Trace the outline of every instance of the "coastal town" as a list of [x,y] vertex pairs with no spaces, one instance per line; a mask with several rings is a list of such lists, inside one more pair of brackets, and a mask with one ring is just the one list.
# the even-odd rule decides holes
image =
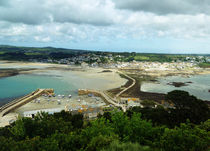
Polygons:
[[0,151],[210,151],[210,0],[102,0],[0,0]]
[[[92,54],[77,55],[79,56],[74,57],[58,59],[29,59],[30,62],[34,62],[51,63],[63,64],[72,65],[88,65],[91,67],[101,67],[112,68],[117,67],[136,66],[140,66],[150,68],[157,67],[161,64],[162,65],[159,61],[153,61],[151,65],[151,63],[149,63],[145,65],[143,64],[149,61],[144,62],[144,60],[139,61],[134,59],[130,60],[131,61],[126,61],[126,57],[122,55],[112,55],[111,53],[100,55],[95,54],[90,53]],[[187,56],[182,58],[181,60],[177,59],[175,59],[170,62],[175,63],[169,67],[181,69],[184,67],[191,67],[199,64],[200,63],[206,62],[210,62],[210,57],[208,56]],[[163,61],[163,66],[168,67],[171,65],[164,62]]]
[[[112,77],[109,87],[104,80],[104,86],[93,85],[91,82],[87,88],[84,84],[75,91],[77,91],[74,95],[70,94],[55,93],[54,90],[51,94],[45,93],[45,88],[42,95],[35,95],[31,98],[31,93],[25,96],[17,98],[2,106],[1,108],[0,126],[5,126],[17,120],[19,116],[32,118],[40,112],[54,113],[62,111],[62,110],[73,113],[79,113],[83,114],[85,118],[89,119],[96,118],[100,114],[117,109],[125,112],[135,106],[143,108],[157,108],[161,107],[166,108],[174,108],[174,104],[169,101],[165,101],[165,93],[155,93],[142,91],[142,83],[145,81],[156,82],[158,78],[166,76],[178,76],[189,77],[190,75],[209,74],[210,72],[209,68],[205,68],[201,65],[209,64],[210,58],[208,55],[165,55],[159,54],[155,55],[147,54],[125,53],[94,52],[76,51],[72,54],[64,52],[55,52],[55,54],[50,53],[48,59],[42,57],[49,52],[34,51],[24,49],[20,55],[24,59],[20,61],[1,61],[2,72],[0,73],[0,77],[9,77],[21,75],[42,74],[46,72],[47,77],[49,73],[62,73],[57,75],[52,74],[52,76],[64,76],[66,73],[66,81],[70,73],[74,73],[78,76],[84,76],[83,79],[98,78],[99,83],[105,79],[109,80],[108,77]],[[168,82],[167,85],[178,87],[186,86],[192,83],[191,81],[185,82],[174,81],[172,82]],[[1,56],[6,59],[9,54],[6,52],[2,52]],[[40,86],[36,91],[43,90]],[[29,58],[25,60],[26,54]],[[39,56],[35,56],[38,52]],[[39,54],[43,52],[43,56]]]
[[[135,88],[135,85],[138,85],[138,80],[129,76],[128,74],[138,75],[140,72],[140,76],[150,76],[154,78],[160,76],[172,74],[176,74],[187,75],[195,74],[210,73],[208,69],[204,70],[195,63],[191,61],[181,62],[166,62],[162,63],[158,62],[145,62],[133,61],[131,62],[122,62],[105,64],[101,65],[96,63],[90,64],[83,62],[79,65],[77,65],[77,69],[81,69],[84,71],[95,70],[99,73],[109,74],[115,73],[125,77],[124,78],[128,81],[123,85],[123,83],[119,89],[102,90],[82,89],[78,89],[78,96],[72,98],[71,94],[67,95],[59,94],[55,94],[53,90],[50,95],[45,93],[38,95],[32,99],[25,97],[14,100],[15,103],[10,105],[7,104],[1,107],[1,111],[2,113],[9,108],[9,110],[3,114],[0,118],[0,122],[1,126],[4,126],[10,124],[16,120],[17,120],[19,116],[32,118],[39,113],[44,112],[50,113],[52,114],[64,110],[68,112],[75,113],[80,113],[84,115],[87,119],[97,118],[98,115],[111,110],[117,109],[125,111],[133,107],[137,106],[143,108],[147,107],[152,108],[162,107],[165,108],[174,108],[174,104],[170,102],[164,100],[164,94],[158,94],[151,98],[151,94],[147,93],[141,96],[131,95],[126,95],[128,92]],[[60,67],[66,70],[75,66],[66,62],[62,62],[61,66],[57,63],[56,68]],[[18,102],[22,102],[21,105],[16,106]],[[45,64],[53,65],[52,62]],[[23,63],[23,65],[27,65],[27,63]],[[50,65],[48,68],[52,68]],[[2,64],[3,66],[7,64]],[[45,68],[41,70],[46,70]],[[146,99],[144,98],[146,95]]]

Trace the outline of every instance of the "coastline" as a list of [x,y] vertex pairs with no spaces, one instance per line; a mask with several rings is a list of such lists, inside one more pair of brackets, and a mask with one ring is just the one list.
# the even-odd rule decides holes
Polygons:
[[210,97],[208,93],[209,84],[208,80],[210,76],[209,72],[205,74],[196,74],[188,76],[175,75],[164,77],[160,77],[156,78],[156,81],[144,81],[142,84],[142,91],[147,92],[161,93],[168,94],[166,93],[175,90],[181,90],[186,91],[200,99],[204,101],[210,102]]
[[121,69],[122,71],[131,73],[136,74],[138,74],[140,76],[150,76],[154,78],[162,77],[173,76],[177,76],[179,75],[188,77],[187,76],[195,75],[210,74],[210,68],[197,68],[199,69],[179,70],[157,70],[159,69],[151,70],[135,69]]
[[[45,73],[48,71],[57,72],[57,71],[65,73],[69,72],[69,71],[77,76],[81,77],[85,79],[97,79],[102,81],[105,80],[109,81],[106,87],[101,88],[97,88],[95,89],[105,90],[109,92],[109,90],[111,94],[115,94],[125,87],[128,87],[130,83],[129,84],[129,79],[126,78],[119,75],[118,75],[117,71],[121,71],[129,75],[134,76],[137,81],[138,84],[135,84],[134,87],[129,90],[125,92],[120,96],[125,97],[139,97],[143,99],[149,99],[160,100],[164,99],[164,93],[158,93],[146,92],[141,90],[141,86],[142,82],[146,81],[155,82],[157,78],[161,77],[176,76],[182,76],[186,77],[194,75],[197,75],[210,74],[210,69],[202,68],[186,70],[163,70],[161,73],[158,69],[152,70],[128,69],[106,69],[98,67],[97,68],[93,68],[87,67],[85,68],[81,66],[70,65],[54,64],[39,63],[19,62],[4,62],[3,65],[5,66],[12,65],[16,64],[16,67],[25,67],[20,69],[19,68],[11,69],[12,68],[6,69],[0,69],[1,71],[5,70],[5,72],[10,71],[12,71],[4,75],[3,72],[0,72],[0,78],[3,77],[7,77],[14,76],[20,74],[30,74]],[[37,68],[26,68],[29,66],[33,66],[31,67],[37,66]],[[105,70],[109,70],[109,72],[102,72]],[[111,80],[110,76],[112,76]]]
[[[122,94],[121,97],[126,97],[124,98],[131,97],[138,97],[143,100],[152,100],[156,101],[160,103],[162,99],[163,100],[164,100],[166,93],[150,92],[142,91],[141,88],[142,83],[148,81],[153,83],[158,81],[156,79],[161,77],[176,76],[181,76],[186,77],[198,75],[210,74],[210,69],[204,70],[186,72],[185,71],[177,74],[177,72],[173,73],[169,71],[169,72],[162,73],[154,72],[146,73],[142,71],[131,69],[133,70],[120,70],[125,72],[125,74],[129,74],[132,78],[135,78],[137,82],[136,83],[133,88]],[[124,85],[120,87],[113,89],[108,90],[108,92],[112,95],[114,95],[118,93],[123,87],[127,87],[131,82],[130,80],[130,83],[128,78],[128,82]],[[202,100],[204,101],[208,104],[210,104],[210,102],[206,100]],[[125,76],[124,78],[126,78]]]
[[[102,68],[83,68],[79,66],[60,65],[56,64],[50,64],[50,66],[43,63],[42,68],[34,68],[29,69],[27,68],[19,70],[19,72],[18,73],[14,75],[4,76],[4,78],[14,76],[21,75],[26,75],[30,77],[30,75],[34,76],[38,75],[39,76],[46,76],[58,78],[58,80],[66,81],[64,82],[67,83],[75,85],[79,85],[78,88],[89,88],[99,90],[105,90],[114,88],[120,86],[125,83],[127,82],[127,80],[120,77],[116,72],[118,70],[113,70],[113,69],[108,72],[102,72],[106,69]],[[5,102],[10,102],[11,99],[6,100],[6,97],[3,104],[5,104]],[[14,70],[10,68],[10,70],[15,71],[19,69],[14,69]],[[28,63],[24,63],[24,65],[28,65]],[[16,65],[21,65],[22,63],[18,64]],[[61,94],[63,93],[61,92],[57,92]],[[0,80],[5,80],[3,79],[0,78]],[[35,65],[34,62],[33,65]],[[17,97],[12,97],[15,98]],[[4,99],[3,97],[2,100]]]
[[[140,98],[140,100],[153,100],[159,103],[163,100],[164,100],[165,96],[165,94],[161,93],[146,92],[142,91],[141,90],[141,83],[147,79],[141,78],[139,78],[138,75],[128,75],[131,77],[136,81],[134,85],[129,89],[120,95],[120,97],[125,98]],[[124,76],[120,76],[127,79],[128,80],[125,84],[120,87],[108,90],[107,91],[109,94],[113,96],[120,92],[122,88],[130,86],[132,82],[132,80]],[[150,78],[146,80],[149,80],[154,79],[150,77]]]
[[[20,74],[25,74],[35,72],[33,71],[37,72],[45,70],[57,70],[76,71],[87,71],[87,68],[80,66],[75,65],[57,64],[33,62],[29,62],[11,61],[1,61],[0,59],[0,78],[3,77],[7,77]],[[185,76],[195,75],[204,74],[210,74],[210,68],[199,68],[195,67],[197,68],[192,68],[181,70],[176,69],[178,70],[171,69],[163,70],[162,68],[150,69],[143,69],[123,68],[109,69],[109,70],[113,71],[121,71],[138,74],[138,75],[143,76],[150,76],[155,78],[157,77],[170,76],[174,76],[178,75]],[[106,70],[108,70],[103,68],[99,67],[93,68],[88,67],[88,69],[97,69]],[[6,70],[10,73],[3,72],[3,70]],[[100,70],[98,71],[101,72]],[[108,72],[103,72],[106,73]]]

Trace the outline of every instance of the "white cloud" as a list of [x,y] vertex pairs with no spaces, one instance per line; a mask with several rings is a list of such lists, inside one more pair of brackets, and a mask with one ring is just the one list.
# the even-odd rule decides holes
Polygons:
[[59,22],[63,23],[67,22],[79,24],[83,24],[104,25],[109,25],[113,23],[115,18],[113,18],[117,16],[114,6],[113,2],[109,0],[88,0],[90,1],[82,0],[53,0],[29,0],[31,1],[25,0],[12,0],[14,1],[9,0],[11,4],[10,6],[4,7],[0,9],[0,19],[7,21],[18,23],[33,24],[39,24],[48,22]]
[[[205,0],[199,3],[194,0],[190,0],[182,1],[183,5],[178,5],[178,1],[174,1],[159,0],[165,5],[157,4],[156,0],[154,2],[142,0],[130,0],[128,5],[128,1],[116,0],[46,0],[10,0],[0,2],[0,33],[1,39],[13,40],[42,42],[46,43],[51,42],[78,42],[83,41],[96,43],[104,40],[107,42],[122,39],[148,39],[158,37],[172,38],[198,40],[203,39],[209,39],[210,35],[210,16],[208,10],[202,11],[205,3],[205,8],[209,7],[209,2]],[[190,13],[194,11],[196,13]]]
[[39,42],[47,42],[51,41],[51,38],[49,37],[45,37],[35,36],[34,39]]

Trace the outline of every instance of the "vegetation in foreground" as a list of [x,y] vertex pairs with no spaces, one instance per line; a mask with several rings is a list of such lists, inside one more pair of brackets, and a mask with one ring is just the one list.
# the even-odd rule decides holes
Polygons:
[[[28,118],[22,118],[18,120],[13,124],[7,127],[0,129],[0,145],[1,151],[7,151],[11,150],[18,151],[36,151],[41,150],[48,151],[75,151],[79,150],[96,151],[144,151],[204,151],[209,149],[210,143],[210,136],[209,129],[210,131],[209,109],[201,102],[197,104],[199,100],[183,91],[172,91],[167,95],[167,99],[169,99],[175,103],[177,109],[165,109],[161,108],[153,109],[149,109],[151,112],[147,112],[148,109],[143,109],[137,108],[130,110],[125,113],[121,111],[107,112],[103,115],[99,115],[98,119],[90,121],[84,120],[82,114],[72,115],[71,113],[62,111],[62,112],[51,115],[44,113],[38,114],[34,119]],[[187,110],[193,110],[190,112],[197,116],[203,112],[206,113],[201,115],[206,117],[202,119],[190,117],[179,117]],[[172,114],[171,119],[176,121],[176,124],[167,119],[163,118],[169,116],[173,111],[181,114]],[[195,106],[197,106],[198,110],[195,110]],[[191,122],[187,118],[191,118]],[[183,119],[185,122],[181,123]]]

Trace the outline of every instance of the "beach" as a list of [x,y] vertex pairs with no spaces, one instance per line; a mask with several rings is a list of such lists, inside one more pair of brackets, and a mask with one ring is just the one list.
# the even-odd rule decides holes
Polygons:
[[[14,76],[10,76],[2,78],[0,78],[0,90],[2,93],[0,96],[0,100],[5,103],[17,97],[20,97],[33,91],[39,88],[53,88],[57,94],[62,94],[66,95],[68,94],[77,95],[77,90],[82,88],[87,89],[105,90],[115,88],[125,84],[128,81],[125,79],[120,77],[116,71],[118,70],[113,69],[109,72],[102,72],[106,69],[100,68],[83,68],[80,66],[69,65],[51,64],[32,63],[28,63],[16,62],[16,66],[20,67],[23,71],[20,72]],[[12,70],[19,70],[19,68],[12,69],[14,62],[10,63],[6,63],[8,68]],[[31,65],[33,65],[33,68],[27,68]],[[2,70],[1,65],[0,66],[0,70]]]

